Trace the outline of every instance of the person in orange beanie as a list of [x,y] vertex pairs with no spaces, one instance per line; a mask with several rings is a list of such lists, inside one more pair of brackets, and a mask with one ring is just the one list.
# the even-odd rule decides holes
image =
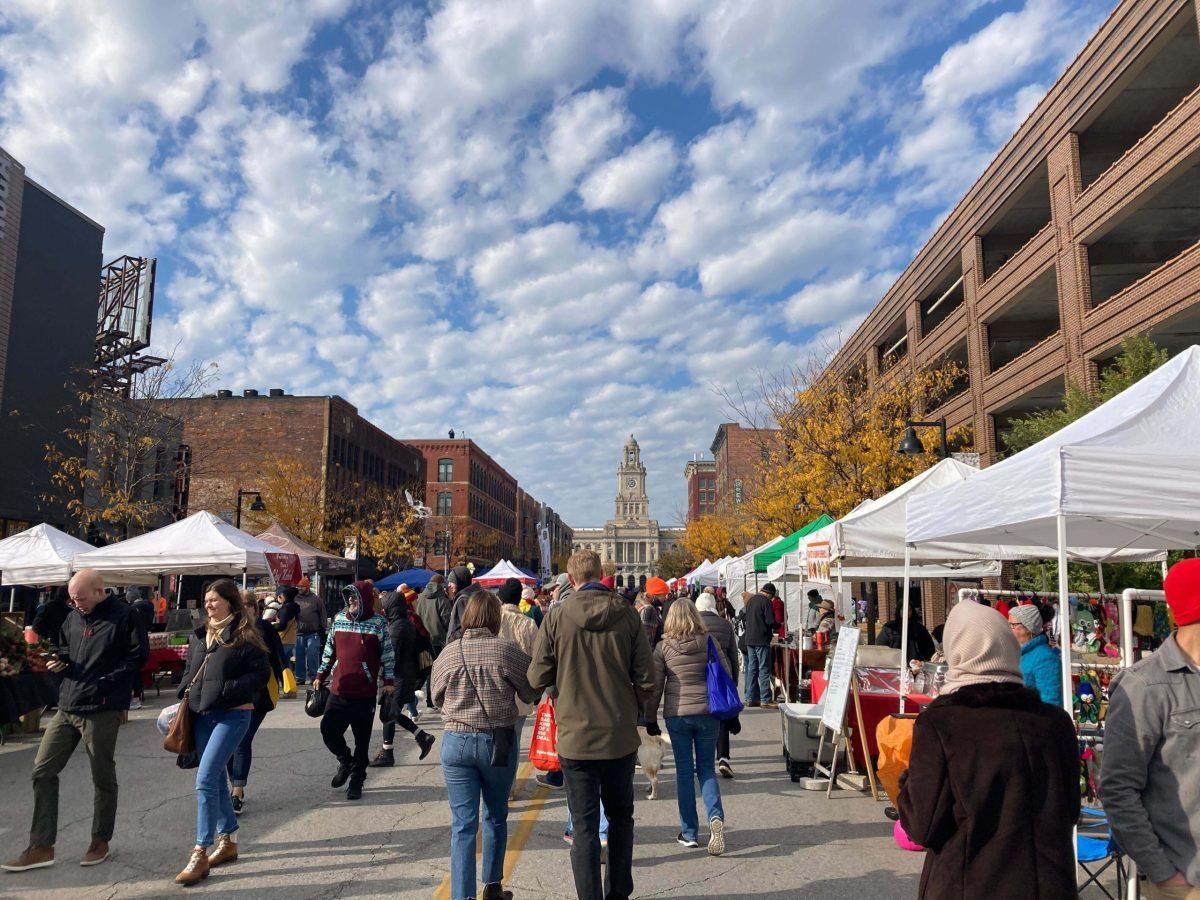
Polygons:
[[1190,558],[1173,565],[1164,581],[1164,592],[1178,629],[1154,652],[1114,678],[1106,722],[1104,766],[1101,775],[1100,794],[1116,840],[1147,877],[1144,897],[1200,897],[1200,766],[1195,765],[1200,755],[1200,559]]

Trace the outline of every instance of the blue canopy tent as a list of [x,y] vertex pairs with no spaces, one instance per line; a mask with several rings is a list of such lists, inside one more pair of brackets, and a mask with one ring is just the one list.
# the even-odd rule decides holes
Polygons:
[[411,568],[395,573],[375,582],[375,586],[378,591],[397,590],[401,584],[407,584],[409,588],[418,591],[422,590],[436,573],[430,570],[422,568]]

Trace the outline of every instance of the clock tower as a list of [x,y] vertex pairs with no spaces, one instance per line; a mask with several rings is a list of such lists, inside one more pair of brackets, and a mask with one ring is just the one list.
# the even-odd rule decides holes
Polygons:
[[614,519],[620,521],[634,520],[641,521],[648,519],[648,499],[645,488],[646,470],[640,459],[640,448],[632,433],[624,448],[622,462],[618,470],[618,489],[615,502],[616,506]]

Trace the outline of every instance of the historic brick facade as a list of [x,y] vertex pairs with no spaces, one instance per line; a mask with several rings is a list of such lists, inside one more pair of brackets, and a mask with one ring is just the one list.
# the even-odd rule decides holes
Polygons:
[[728,515],[749,496],[763,477],[763,465],[782,447],[779,429],[759,429],[745,428],[735,423],[724,423],[719,425],[710,449],[713,455],[715,475],[715,511]]
[[1091,387],[1126,335],[1145,332],[1174,353],[1197,341],[1200,331],[1200,32],[1197,27],[1197,0],[1123,0],[958,204],[833,360],[835,372],[862,371],[870,380],[948,357],[961,362],[969,374],[960,391],[925,417],[945,417],[950,426],[969,425],[984,464],[994,460],[1010,417],[1059,404],[1067,382]]
[[687,488],[687,509],[685,523],[689,523],[700,516],[716,513],[716,460],[692,459],[685,464],[684,475]]

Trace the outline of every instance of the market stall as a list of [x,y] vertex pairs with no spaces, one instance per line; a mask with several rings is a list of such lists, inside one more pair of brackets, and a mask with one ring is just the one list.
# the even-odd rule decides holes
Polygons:
[[18,632],[0,624],[0,741],[23,717],[30,716],[35,728],[37,715],[45,707],[57,703],[60,677],[49,672],[39,654],[45,645],[28,645]]
[[416,591],[422,590],[429,582],[436,573],[431,570],[422,568],[411,568],[391,574],[375,582],[375,586],[378,591],[385,591],[396,590],[403,584]]
[[320,549],[305,542],[287,530],[276,520],[263,532],[256,536],[259,540],[271,545],[283,552],[296,554],[299,558],[301,570],[307,575],[346,575],[354,572],[354,561]]
[[510,561],[501,559],[493,568],[482,574],[474,577],[473,582],[482,586],[491,588],[500,586],[509,578],[515,578],[524,585],[534,586],[538,583],[536,579],[522,571]]
[[40,524],[0,541],[0,585],[40,585],[64,584],[71,578],[73,559],[78,555],[96,549],[89,544],[46,524]]

